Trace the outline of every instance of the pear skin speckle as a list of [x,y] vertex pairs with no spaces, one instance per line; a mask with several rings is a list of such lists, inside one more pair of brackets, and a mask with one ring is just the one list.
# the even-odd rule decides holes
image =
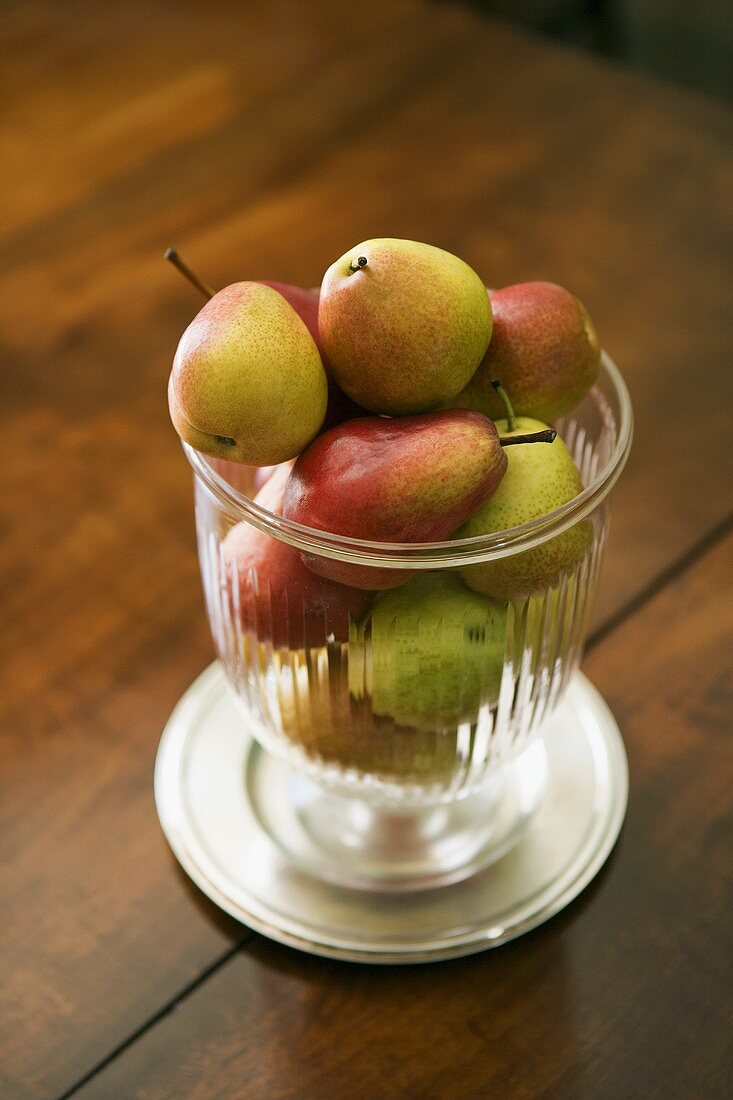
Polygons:
[[[417,242],[386,238],[366,241],[349,250],[327,270],[322,283],[318,326],[333,376],[340,387],[361,406],[379,414],[402,415],[431,411],[456,396],[469,381],[486,351],[492,331],[491,307],[481,279],[463,260],[441,249]],[[368,261],[359,268],[359,258]]]

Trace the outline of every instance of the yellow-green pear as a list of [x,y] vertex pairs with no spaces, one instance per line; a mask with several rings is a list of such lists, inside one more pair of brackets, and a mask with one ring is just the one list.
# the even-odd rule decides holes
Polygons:
[[326,415],[327,379],[319,351],[306,324],[281,293],[259,282],[238,282],[221,290],[204,306],[182,335],[174,360],[168,388],[170,415],[181,438],[202,452],[241,463],[256,465],[274,465],[297,456],[317,434]]
[[492,330],[492,310],[483,282],[470,266],[456,256],[431,245],[399,239],[385,238],[366,241],[349,250],[327,270],[322,283],[318,320],[320,335],[333,377],[344,392],[362,407],[379,414],[402,415],[432,411],[457,396],[469,381],[487,350]]
[[480,705],[495,705],[501,683],[506,637],[506,607],[470,591],[455,574],[444,572],[420,574],[400,588],[384,594],[375,604],[360,627],[351,622],[349,642],[349,687],[353,699],[369,698],[374,715],[389,717],[400,725],[421,729],[447,728],[465,721],[476,721]]
[[[562,440],[557,436],[549,445],[541,446],[525,443],[505,447],[507,470],[495,493],[454,533],[455,540],[498,532],[524,524],[549,513],[572,499],[583,490],[581,477],[570,453]],[[541,592],[557,581],[562,574],[571,571],[588,549],[592,534],[590,522],[582,521],[562,533],[532,549],[492,561],[466,567],[460,571],[463,578],[475,591],[497,599],[510,600]],[[502,440],[547,429],[547,425],[540,421],[524,417],[515,417],[501,386],[495,386],[507,407],[507,419],[495,422]]]

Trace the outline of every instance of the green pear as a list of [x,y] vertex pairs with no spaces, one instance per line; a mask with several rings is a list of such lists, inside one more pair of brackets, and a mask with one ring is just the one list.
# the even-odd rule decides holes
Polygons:
[[181,438],[201,452],[253,466],[274,465],[297,456],[317,434],[325,417],[328,386],[322,360],[309,328],[280,292],[257,282],[241,282],[230,285],[212,296],[184,332],[175,356],[168,389],[171,418]]
[[402,587],[383,594],[360,625],[351,624],[349,644],[349,687],[353,699],[370,699],[373,714],[392,718],[397,724],[418,729],[438,729],[476,720],[480,705],[494,705],[498,696],[504,662],[506,607],[469,591],[455,574],[437,572],[418,575]]
[[[455,540],[498,532],[527,523],[552,511],[569,501],[584,489],[581,477],[570,453],[562,440],[557,436],[549,445],[540,447],[525,443],[506,447],[507,470],[495,493],[452,535]],[[524,597],[547,589],[564,573],[570,572],[587,551],[593,532],[588,521],[583,521],[544,543],[527,551],[461,569],[462,578],[476,591],[497,599],[508,600]],[[506,404],[508,417],[495,423],[502,440],[546,429],[547,425],[540,421],[523,417],[515,417],[501,386],[495,386]]]
[[414,414],[434,410],[460,393],[474,373],[488,347],[492,329],[492,310],[482,280],[462,259],[433,246],[411,241],[386,238],[366,241],[347,252],[328,269],[322,283],[318,321],[320,335],[334,380],[349,397],[371,412],[392,415]]

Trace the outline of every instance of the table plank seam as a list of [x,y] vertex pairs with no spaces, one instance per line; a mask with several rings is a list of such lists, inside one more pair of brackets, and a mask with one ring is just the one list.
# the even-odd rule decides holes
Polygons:
[[[710,530],[687,551],[672,563],[605,622],[590,636],[586,648],[586,653],[597,646],[643,608],[660,593],[716,548],[733,531],[733,514],[731,514]],[[163,1019],[233,958],[242,949],[261,938],[254,931],[247,929],[245,935],[231,948],[216,959],[120,1043],[67,1090],[56,1100],[70,1100],[77,1092]]]
[[68,1100],[149,1030],[167,1016],[195,990],[206,981],[239,952],[256,935],[249,929],[245,929],[243,934],[232,947],[218,957],[179,990],[177,994],[166,1002],[89,1070],[67,1090],[58,1096],[56,1100]]
[[589,636],[584,650],[588,653],[647,604],[664,589],[692,567],[726,538],[733,528],[733,512],[711,529],[684,553],[663,570],[631,599],[603,622]]

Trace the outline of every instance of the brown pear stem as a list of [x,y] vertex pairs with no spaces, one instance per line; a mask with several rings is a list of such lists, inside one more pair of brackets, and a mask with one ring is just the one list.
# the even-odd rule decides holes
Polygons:
[[507,437],[499,437],[499,441],[502,447],[530,443],[553,443],[558,433],[553,429],[549,428],[533,433],[528,433]]
[[167,248],[164,255],[165,259],[171,263],[194,287],[208,299],[214,297],[215,291],[198,277],[181,258],[178,252],[175,248]]

